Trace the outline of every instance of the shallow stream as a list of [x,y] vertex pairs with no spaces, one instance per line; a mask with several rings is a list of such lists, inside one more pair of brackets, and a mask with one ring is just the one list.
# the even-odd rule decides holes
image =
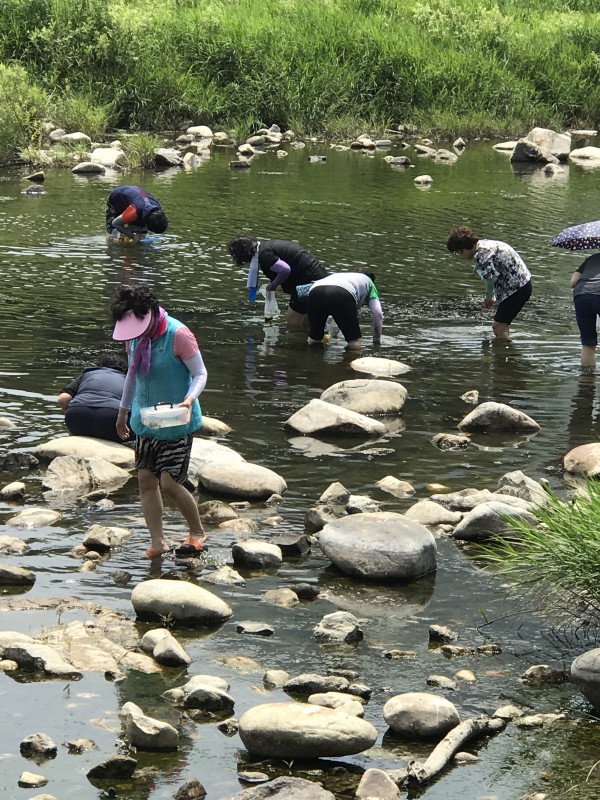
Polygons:
[[[515,468],[562,487],[561,458],[573,446],[596,439],[598,411],[594,379],[580,377],[578,337],[567,283],[581,256],[549,249],[550,238],[565,226],[599,217],[597,173],[572,166],[550,179],[538,168],[515,167],[488,142],[473,142],[454,165],[436,164],[407,150],[415,169],[392,169],[379,153],[334,152],[317,143],[279,160],[273,152],[257,157],[248,171],[229,170],[230,151],[218,151],[199,169],[127,175],[126,182],[142,184],[162,201],[171,221],[164,243],[151,248],[108,248],[103,233],[105,198],[120,176],[82,177],[49,169],[42,197],[24,195],[26,169],[0,172],[0,327],[0,415],[12,417],[18,427],[0,433],[1,450],[29,450],[65,430],[55,398],[66,383],[112,342],[108,306],[117,284],[130,281],[150,281],[166,309],[195,331],[210,376],[202,400],[204,413],[226,421],[234,430],[222,442],[282,475],[288,483],[279,528],[261,527],[259,537],[303,529],[304,514],[332,481],[339,480],[354,494],[370,494],[387,510],[400,511],[430,494],[426,484],[496,489],[498,478]],[[425,677],[471,668],[479,680],[449,695],[464,716],[488,712],[508,702],[533,711],[562,711],[582,721],[534,731],[507,730],[480,746],[478,764],[453,768],[418,794],[429,800],[467,798],[514,800],[537,788],[558,799],[576,784],[575,797],[598,797],[600,778],[588,773],[597,760],[600,732],[580,694],[569,685],[533,690],[517,680],[532,663],[565,666],[592,641],[560,633],[528,603],[507,599],[502,586],[451,540],[440,539],[437,575],[406,587],[363,586],[333,574],[317,547],[303,560],[286,562],[277,574],[249,576],[245,589],[214,588],[235,609],[233,618],[215,633],[174,630],[194,660],[188,673],[210,672],[229,679],[238,717],[255,703],[288,699],[282,692],[264,693],[262,673],[280,667],[294,675],[340,667],[355,668],[374,691],[364,716],[381,731],[377,746],[362,756],[327,761],[322,774],[284,763],[248,766],[239,737],[225,738],[213,723],[186,722],[184,743],[177,755],[138,754],[141,778],[116,788],[120,797],[130,800],[169,798],[183,781],[196,776],[207,787],[209,800],[225,800],[241,789],[235,773],[250,768],[316,777],[339,796],[352,796],[361,770],[371,766],[394,770],[430,750],[392,740],[382,717],[383,704],[395,693],[426,690]],[[246,303],[245,273],[231,265],[225,243],[238,232],[298,240],[333,270],[374,270],[386,317],[380,355],[406,362],[412,370],[399,378],[409,392],[399,425],[380,440],[317,440],[291,436],[283,429],[287,417],[334,382],[356,377],[343,343],[334,339],[326,349],[306,347],[303,336],[263,325],[262,308]],[[128,699],[164,720],[176,715],[159,694],[186,681],[180,670],[166,670],[161,678],[132,674],[118,684],[92,674],[70,685],[54,681],[19,683],[1,672],[0,795],[11,800],[36,793],[16,787],[22,770],[44,773],[50,780],[44,790],[63,800],[93,800],[107,796],[86,779],[87,770],[118,750],[118,709]],[[27,556],[8,560],[36,572],[31,598],[74,596],[132,615],[130,587],[151,576],[134,480],[116,495],[113,513],[99,515],[88,501],[67,506],[57,525],[23,533],[30,546]],[[534,297],[515,322],[512,342],[499,346],[490,339],[491,314],[482,308],[483,286],[467,262],[449,255],[443,243],[449,227],[469,223],[482,237],[503,239],[517,248],[533,273]],[[470,408],[459,397],[474,388],[482,399],[511,403],[543,426],[538,435],[498,440],[477,436],[465,452],[442,452],[431,444],[433,434],[452,431]],[[132,527],[133,536],[93,573],[82,573],[70,552],[93,522]],[[339,608],[349,609],[364,622],[365,641],[345,651],[324,649],[313,641],[312,628],[324,615]],[[94,739],[100,750],[73,757],[61,746],[57,758],[37,766],[19,756],[19,741],[40,730],[60,744],[78,736]],[[428,626],[434,622],[460,630],[462,644],[500,643],[503,654],[449,660],[428,646]],[[259,602],[265,590],[302,580],[317,583],[327,596],[289,611]],[[1,629],[34,633],[59,622],[56,612],[2,612]],[[401,502],[374,485],[388,474],[411,482],[416,497]],[[270,639],[236,634],[237,620],[263,619],[276,627]],[[209,530],[212,557],[227,559],[234,534]],[[243,674],[220,663],[228,655],[246,655],[260,663],[260,670]],[[39,474],[26,474],[27,506],[43,504]],[[3,522],[23,506],[1,503],[0,534],[20,535]],[[388,661],[382,653],[393,648],[416,650],[413,661]],[[169,510],[168,531],[175,541],[184,534],[180,519]],[[129,587],[118,587],[110,575],[119,568],[133,573]],[[416,189],[412,179],[425,172],[433,177],[430,189]],[[367,314],[363,355],[372,354]],[[326,162],[309,163],[308,154],[327,154]],[[61,615],[61,623],[78,618],[78,611]],[[180,569],[166,558],[164,571]],[[2,485],[15,477],[3,472]]]

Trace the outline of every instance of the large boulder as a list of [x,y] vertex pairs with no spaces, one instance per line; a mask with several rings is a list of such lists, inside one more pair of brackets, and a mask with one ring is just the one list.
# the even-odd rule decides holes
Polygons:
[[550,163],[558,163],[558,159],[547,150],[526,138],[519,139],[510,157],[511,162],[527,162],[547,164]]
[[283,702],[258,705],[245,712],[239,720],[239,734],[246,749],[253,755],[269,758],[288,759],[307,759],[345,756],[363,752],[373,746],[377,739],[377,730],[369,722],[338,710],[306,703]]
[[371,512],[344,517],[327,524],[318,535],[318,543],[325,554],[340,570],[349,575],[374,580],[413,580],[436,570],[437,549],[434,537],[424,526],[399,514],[391,512]]
[[134,467],[135,457],[134,450],[128,446],[90,437],[74,436],[66,436],[57,438],[37,446],[34,452],[40,459],[51,460],[59,456],[74,456],[80,458],[98,458],[129,470]]
[[565,470],[570,473],[579,474],[592,478],[600,476],[600,442],[592,442],[574,448],[565,455],[563,463]]
[[96,147],[91,153],[90,158],[90,162],[99,164],[105,167],[116,168],[117,166],[126,162],[127,158],[123,150],[115,147]]
[[560,161],[567,161],[571,148],[571,133],[558,133],[550,129],[536,127],[527,134],[526,139],[535,144],[543,150],[550,153]]
[[594,707],[596,711],[600,711],[600,648],[595,648],[578,656],[572,663],[570,673],[570,679],[575,684],[585,697]]
[[373,435],[383,435],[388,431],[385,425],[362,414],[319,399],[314,399],[294,414],[287,421],[285,425],[302,434],[328,434]]
[[400,413],[406,399],[407,391],[405,387],[393,381],[370,379],[356,379],[343,381],[332,385],[321,394],[320,399],[326,402],[366,415],[388,415]]
[[232,461],[227,463],[212,462],[205,465],[198,475],[201,484],[208,491],[231,496],[257,500],[269,498],[273,493],[281,495],[288,489],[284,478],[266,467],[244,461]]
[[490,401],[481,404],[467,415],[463,419],[458,425],[459,429],[467,431],[474,431],[490,433],[497,432],[534,432],[540,430],[540,425],[525,413],[505,404]]
[[45,488],[56,491],[69,491],[83,494],[95,489],[117,489],[124,485],[131,477],[131,473],[124,469],[100,458],[84,458],[72,456],[59,456],[52,461],[42,479],[42,484]]
[[186,581],[151,579],[138,584],[132,591],[131,600],[138,619],[150,621],[162,621],[166,618],[175,620],[179,624],[192,626],[220,624],[232,615],[232,610],[222,599],[203,588]]
[[423,692],[409,692],[392,697],[384,704],[383,713],[385,721],[394,732],[406,738],[413,739],[442,739],[446,733],[460,723],[460,718],[455,705],[445,698],[437,695]]

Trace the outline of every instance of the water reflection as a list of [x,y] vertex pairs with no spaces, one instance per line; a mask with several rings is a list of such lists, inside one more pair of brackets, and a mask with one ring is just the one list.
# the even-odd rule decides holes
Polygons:
[[600,412],[596,396],[596,385],[597,375],[589,373],[581,373],[578,380],[575,393],[572,399],[568,428],[568,446],[569,450],[582,444],[598,441],[600,437]]

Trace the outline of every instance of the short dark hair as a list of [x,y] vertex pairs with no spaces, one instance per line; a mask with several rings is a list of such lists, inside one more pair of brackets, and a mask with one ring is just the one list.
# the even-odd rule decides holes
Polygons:
[[477,243],[479,239],[469,227],[463,226],[451,229],[446,240],[446,246],[449,251],[455,253],[464,250],[471,250]]
[[127,363],[125,358],[120,353],[106,352],[101,354],[97,360],[97,366],[105,368],[110,368],[125,373],[127,372]]
[[149,286],[142,284],[134,286],[123,284],[118,288],[113,301],[110,307],[112,317],[114,321],[119,321],[129,311],[133,311],[135,316],[141,319],[150,311],[155,311],[159,308],[159,303],[153,291]]
[[246,235],[238,235],[228,242],[228,251],[238,265],[249,263],[251,260],[257,244],[257,240],[253,237]]
[[149,230],[156,233],[162,233],[167,229],[168,223],[168,219],[166,213],[161,209],[155,209],[146,217],[146,224]]

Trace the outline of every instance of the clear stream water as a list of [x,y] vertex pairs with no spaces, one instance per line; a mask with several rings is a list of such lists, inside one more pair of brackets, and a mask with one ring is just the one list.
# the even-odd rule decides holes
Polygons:
[[[244,172],[229,170],[230,151],[217,151],[201,168],[128,175],[126,181],[142,183],[163,202],[172,223],[161,246],[136,250],[105,246],[103,228],[105,197],[120,177],[75,177],[68,171],[48,170],[44,196],[26,196],[25,169],[0,172],[0,327],[0,413],[16,421],[16,429],[0,433],[1,450],[28,450],[65,430],[55,399],[62,387],[111,342],[108,305],[118,283],[150,281],[167,309],[196,332],[210,377],[202,401],[204,413],[224,420],[234,428],[223,443],[284,476],[289,487],[279,511],[284,521],[278,529],[261,526],[260,537],[302,529],[305,512],[333,480],[340,480],[352,493],[371,494],[387,510],[403,511],[416,499],[428,497],[427,483],[440,482],[456,490],[470,486],[495,488],[503,473],[517,468],[560,487],[562,457],[571,447],[597,438],[595,380],[580,377],[578,339],[567,281],[582,256],[549,249],[551,237],[565,226],[599,217],[596,173],[567,165],[564,174],[548,179],[539,168],[514,167],[487,142],[473,142],[455,165],[440,165],[414,155],[415,169],[396,170],[383,161],[383,154],[338,153],[316,144],[281,159],[264,153]],[[234,608],[234,617],[214,633],[175,630],[193,658],[189,673],[209,672],[229,679],[238,717],[256,702],[288,699],[281,691],[264,694],[262,670],[282,667],[292,674],[343,666],[355,668],[374,690],[365,715],[382,734],[369,754],[328,761],[308,772],[280,763],[258,765],[272,775],[292,773],[317,778],[340,796],[352,796],[362,768],[397,768],[430,749],[393,740],[387,733],[381,710],[390,695],[426,688],[425,677],[471,667],[479,679],[450,695],[463,715],[474,715],[512,701],[530,711],[562,711],[583,721],[525,733],[513,727],[479,746],[480,763],[451,769],[415,797],[513,800],[536,788],[562,799],[572,785],[577,797],[597,797],[599,784],[594,771],[600,736],[583,699],[570,685],[536,690],[524,687],[517,678],[532,663],[567,664],[592,641],[561,636],[525,602],[506,599],[501,583],[481,570],[468,551],[440,538],[438,574],[408,587],[363,586],[336,576],[318,550],[273,574],[249,577],[245,589],[215,588]],[[262,307],[246,303],[245,273],[231,265],[225,243],[242,232],[299,240],[334,270],[373,269],[386,312],[381,355],[408,363],[412,370],[399,378],[409,391],[400,424],[381,440],[316,440],[290,436],[283,427],[290,414],[335,382],[356,376],[342,342],[309,350],[301,335],[263,326]],[[131,674],[118,684],[92,674],[69,686],[59,681],[20,683],[1,673],[0,792],[3,798],[25,798],[37,792],[16,787],[23,769],[47,775],[46,791],[63,800],[91,800],[107,796],[87,781],[86,770],[118,750],[118,708],[129,699],[160,719],[178,719],[160,693],[186,680],[180,671],[167,669],[160,678]],[[30,553],[10,561],[33,569],[38,579],[28,598],[72,596],[113,608],[133,617],[129,590],[150,575],[135,480],[117,494],[114,512],[100,515],[86,501],[67,507],[56,525],[24,533]],[[141,778],[115,787],[129,800],[169,798],[185,779],[199,777],[212,800],[227,799],[240,789],[236,771],[250,768],[239,737],[225,738],[213,722],[185,721],[180,752],[167,755],[138,754]],[[455,224],[469,224],[482,236],[506,240],[518,249],[533,273],[534,297],[515,323],[512,343],[498,346],[490,341],[490,313],[482,309],[483,284],[471,274],[470,265],[445,251],[445,234]],[[497,440],[479,436],[465,452],[440,452],[430,443],[434,433],[453,430],[469,408],[459,396],[476,388],[482,400],[508,402],[534,417],[543,427],[536,436]],[[92,522],[130,526],[134,535],[93,573],[83,573],[69,552]],[[323,615],[340,607],[352,610],[364,623],[365,639],[358,647],[333,652],[314,644],[311,628]],[[499,642],[502,655],[448,660],[428,647],[428,626],[435,621],[460,630],[462,643]],[[57,759],[37,765],[19,756],[19,741],[36,730],[48,733],[59,744],[77,736],[93,738],[99,750],[76,757],[60,746]],[[328,595],[289,612],[259,602],[264,590],[300,580],[316,582]],[[2,612],[1,629],[34,633],[59,621],[55,612]],[[388,474],[412,482],[415,499],[402,502],[382,493],[374,484]],[[237,635],[237,620],[266,619],[277,629],[270,639]],[[260,670],[244,674],[222,664],[222,658],[242,653],[260,663]],[[226,559],[234,534],[211,530],[212,555]],[[26,474],[27,505],[43,504],[39,474]],[[19,535],[4,521],[22,506],[4,503],[0,505],[0,533]],[[388,661],[382,653],[392,647],[417,651],[414,661]],[[110,575],[118,568],[133,574],[129,587],[117,587]],[[184,533],[178,516],[169,511],[168,530],[175,540]],[[416,189],[412,178],[426,172],[434,178],[430,189]],[[370,354],[370,323],[366,315],[363,354]],[[309,163],[310,153],[328,155],[325,163]],[[83,612],[62,614],[65,623]],[[164,570],[180,569],[167,559]]]

